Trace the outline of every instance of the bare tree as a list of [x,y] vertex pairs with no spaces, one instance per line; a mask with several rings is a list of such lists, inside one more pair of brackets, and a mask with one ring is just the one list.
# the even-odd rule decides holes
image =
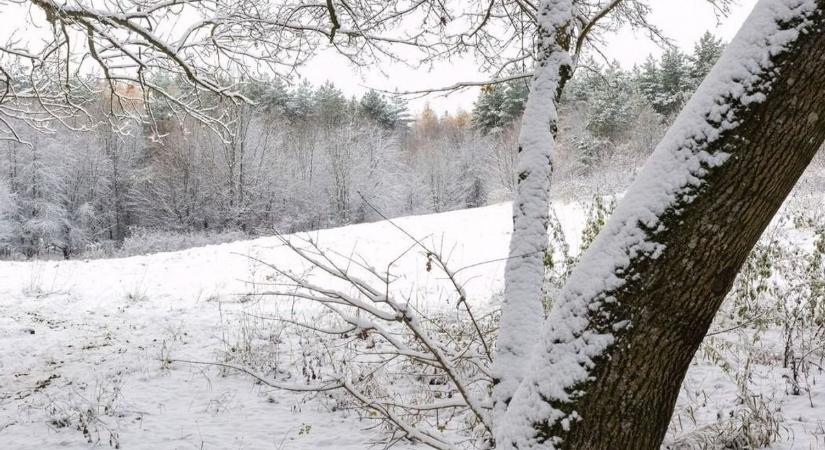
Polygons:
[[[48,132],[57,122],[76,130],[90,129],[100,121],[88,111],[88,104],[108,91],[109,115],[145,121],[154,126],[159,106],[194,116],[218,131],[231,132],[233,119],[202,94],[214,93],[238,102],[250,102],[241,89],[244,80],[259,80],[268,75],[289,78],[320,49],[332,48],[360,68],[372,62],[390,60],[413,65],[428,64],[470,51],[493,79],[531,76],[540,13],[534,2],[523,0],[474,0],[451,5],[436,0],[375,0],[311,2],[288,0],[266,3],[249,0],[117,0],[100,4],[83,0],[10,0],[3,8],[26,19],[10,30],[10,40],[0,47],[0,122],[3,138],[20,140],[14,121]],[[571,30],[576,29],[566,47],[576,56],[600,43],[599,36],[623,23],[644,29],[658,41],[666,42],[661,32],[647,21],[649,8],[644,0],[577,0]],[[43,30],[33,38],[22,38],[24,28]],[[181,79],[184,85],[172,88],[164,79]]]

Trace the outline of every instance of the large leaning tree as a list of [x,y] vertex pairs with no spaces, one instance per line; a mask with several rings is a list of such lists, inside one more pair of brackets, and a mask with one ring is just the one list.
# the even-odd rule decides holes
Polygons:
[[[18,140],[17,127],[30,127],[47,132],[56,122],[82,131],[98,124],[88,105],[106,97],[110,126],[128,118],[152,124],[153,105],[198,118],[230,141],[234,117],[223,116],[210,100],[215,95],[233,102],[255,102],[241,92],[243,80],[272,76],[287,78],[317,51],[330,47],[359,65],[378,60],[415,60],[423,65],[471,51],[492,75],[492,82],[533,77],[520,138],[517,195],[513,205],[514,229],[506,272],[500,335],[495,354],[492,411],[480,404],[472,409],[491,431],[497,448],[648,449],[660,446],[686,369],[744,259],[825,138],[825,124],[820,116],[825,102],[825,0],[761,0],[721,59],[680,115],[593,245],[584,255],[545,320],[541,297],[557,98],[585,50],[599,43],[598,35],[623,23],[642,28],[660,40],[661,32],[647,22],[648,4],[641,0],[473,0],[454,5],[435,0],[269,1],[235,0],[9,0],[40,30],[36,40],[14,33],[0,48],[0,138]],[[183,80],[183,87],[167,88],[163,76]],[[714,3],[724,11],[726,1]],[[458,83],[456,88],[479,83]]]
[[[496,424],[497,448],[606,449],[657,449],[662,442],[687,368],[740,268],[755,243],[825,139],[825,0],[761,0],[717,63],[676,120],[618,206],[614,214],[574,270],[542,327],[540,343],[522,349],[529,361],[513,367],[520,382]],[[569,20],[569,6],[558,0],[544,2],[549,15],[558,14],[547,23],[561,33]],[[514,319],[504,331],[526,340],[537,332],[532,320],[525,325]],[[536,193],[523,196],[513,210],[533,208],[529,203],[545,201]],[[537,298],[510,298],[515,302],[540,302]],[[523,147],[534,135],[523,132]],[[520,170],[535,170],[536,165],[522,165]],[[548,76],[550,87],[558,77]]]

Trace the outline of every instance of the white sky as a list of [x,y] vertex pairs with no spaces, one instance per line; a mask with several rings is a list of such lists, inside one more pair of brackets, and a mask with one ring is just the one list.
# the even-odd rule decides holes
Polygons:
[[[357,71],[343,58],[331,52],[325,52],[317,57],[300,71],[311,82],[316,85],[330,80],[347,95],[360,94],[370,87],[385,90],[409,91],[451,85],[457,82],[483,80],[487,78],[475,69],[475,65],[471,59],[442,63],[430,70],[414,70],[398,65],[385,65],[378,69]],[[731,14],[719,23],[713,9],[706,0],[654,0],[651,22],[661,28],[678,45],[687,51],[692,50],[694,44],[705,31],[709,31],[729,42],[756,3],[756,0],[739,0],[732,8]],[[626,29],[607,39],[609,43],[605,53],[608,57],[618,60],[626,69],[641,62],[650,54],[659,55],[662,51],[642,34]],[[414,112],[420,111],[427,101],[440,115],[446,111],[453,112],[460,109],[470,110],[478,93],[478,89],[468,89],[448,96],[434,94],[422,99],[411,100],[410,109]]]
[[[477,64],[470,58],[438,63],[431,70],[423,69],[414,70],[399,64],[386,64],[358,70],[343,57],[328,49],[299,70],[311,83],[318,85],[328,80],[332,82],[348,96],[363,94],[369,87],[389,91],[411,91],[446,86],[462,81],[480,81],[490,78],[476,71]],[[718,21],[713,9],[707,0],[652,0],[653,10],[651,22],[659,27],[678,45],[687,51],[692,50],[692,46],[705,31],[710,31],[727,42],[733,37],[755,4],[757,0],[737,0],[729,16]],[[618,60],[624,67],[628,68],[643,61],[649,54],[658,55],[663,52],[642,33],[634,33],[631,29],[626,29],[606,39],[609,43],[605,53],[609,58]],[[435,94],[422,98],[411,99],[409,105],[412,112],[419,112],[427,102],[440,114],[457,111],[461,109],[469,111],[478,94],[478,88],[472,88],[448,95]],[[29,8],[8,4],[3,6],[3,16],[0,20],[0,36],[8,35],[7,24],[26,22],[26,12]],[[36,37],[40,30],[26,29],[23,33]]]

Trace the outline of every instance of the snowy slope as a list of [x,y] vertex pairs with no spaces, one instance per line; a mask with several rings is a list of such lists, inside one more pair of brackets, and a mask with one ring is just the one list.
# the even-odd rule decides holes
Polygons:
[[[302,263],[274,237],[262,239],[123,259],[57,262],[0,262],[0,449],[29,449],[109,447],[117,445],[125,449],[362,449],[379,438],[370,421],[360,420],[354,412],[329,411],[326,403],[309,396],[265,389],[246,376],[208,366],[161,362],[168,358],[214,362],[222,352],[233,352],[244,339],[244,326],[264,327],[244,321],[245,313],[261,314],[279,307],[294,307],[276,299],[248,297],[271,272],[248,256],[300,271]],[[506,255],[511,227],[511,205],[501,204],[478,209],[399,219],[395,222],[411,234],[447,254],[454,269],[471,266],[460,272],[472,303],[484,309],[502,289],[504,262],[499,259]],[[349,254],[353,251],[380,268],[410,247],[410,240],[389,223],[383,222],[320,231],[312,234],[321,246]],[[426,270],[426,256],[415,249],[400,260],[393,272],[403,276],[396,287],[413,293],[424,308],[452,308],[439,275]],[[714,394],[703,414],[708,415],[729,407],[736,390],[712,365],[693,366],[687,382]],[[787,405],[797,424],[779,448],[825,448],[825,441],[814,435],[820,409],[805,409],[806,398]],[[575,247],[585,219],[581,205],[557,205],[556,212]],[[782,379],[775,374],[766,374],[770,389],[782,390]],[[825,394],[815,393],[817,404],[825,402]]]
[[[124,449],[228,448],[363,448],[377,436],[352,414],[328,413],[322,406],[294,393],[263,391],[248,378],[234,373],[223,377],[214,368],[178,364],[163,368],[161,356],[211,362],[231,339],[238,313],[247,309],[264,310],[277,300],[241,303],[244,294],[253,291],[251,282],[271,273],[247,257],[252,256],[283,266],[297,267],[299,260],[274,237],[124,259],[58,262],[2,262],[0,270],[0,449],[87,448],[90,442],[106,447],[111,437]],[[399,219],[395,222],[425,242],[444,248],[455,268],[505,256],[510,232],[510,205],[502,204],[479,209]],[[320,245],[348,253],[354,250],[378,266],[409,248],[409,240],[389,223],[374,223],[313,232]],[[501,287],[503,261],[473,267],[462,272],[472,301],[484,305]],[[397,273],[406,275],[403,283],[430,294],[437,308],[441,281],[424,269],[425,256],[414,250],[399,262]],[[572,235],[578,235],[582,215],[579,208],[564,217]]]

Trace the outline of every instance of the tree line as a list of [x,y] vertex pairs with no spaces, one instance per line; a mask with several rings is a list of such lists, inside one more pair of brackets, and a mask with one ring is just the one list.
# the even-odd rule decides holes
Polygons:
[[[439,114],[428,106],[413,118],[402,98],[369,91],[359,97],[348,97],[330,82],[315,87],[305,81],[292,86],[272,80],[244,83],[242,93],[256,102],[253,106],[210,97],[215,123],[179,115],[159,102],[151,108],[156,121],[150,126],[129,121],[83,133],[56,128],[50,133],[21,129],[22,136],[30,145],[7,140],[0,155],[0,247],[5,257],[29,257],[52,254],[68,257],[92,252],[113,253],[130,235],[144,239],[153,232],[190,233],[222,233],[234,230],[253,235],[314,229],[378,219],[374,206],[387,216],[444,211],[509,199],[516,185],[515,140],[528,89],[523,80],[484,87],[470,113]],[[615,62],[601,66],[592,61],[578,71],[563,95],[556,173],[573,184],[586,184],[588,175],[612,173],[616,179],[613,191],[626,185],[625,164],[638,165],[721,52],[722,42],[706,32],[689,56],[675,48],[628,71]],[[175,79],[158,80],[168,90],[175,89]],[[228,125],[215,130],[217,120]]]
[[[581,64],[559,99],[559,128],[556,173],[565,178],[581,177],[604,163],[616,163],[611,159],[616,156],[646,156],[719,58],[724,48],[724,42],[709,32],[705,32],[695,44],[691,52],[687,53],[677,47],[667,48],[659,58],[649,57],[641,64],[624,70],[619,61],[600,63],[592,59]],[[473,109],[473,124],[484,134],[507,134],[514,127],[518,127],[529,91],[529,78],[484,87]]]
[[[206,97],[214,122],[179,115],[159,102],[150,108],[155,119],[151,125],[126,121],[80,133],[54,125],[50,133],[20,127],[21,142],[5,141],[0,146],[0,253],[6,257],[71,256],[94,253],[111,254],[132,236],[150,239],[152,232],[213,234],[238,231],[251,235],[314,229],[378,219],[377,210],[389,215],[431,212],[486,204],[488,184],[483,185],[483,156],[488,145],[473,129],[468,114],[438,115],[429,107],[414,121],[402,99],[371,91],[359,97],[348,97],[330,82],[315,87],[305,81],[291,87],[277,81],[245,84],[243,94],[256,101],[251,105]],[[176,82],[163,79],[171,91]]]

